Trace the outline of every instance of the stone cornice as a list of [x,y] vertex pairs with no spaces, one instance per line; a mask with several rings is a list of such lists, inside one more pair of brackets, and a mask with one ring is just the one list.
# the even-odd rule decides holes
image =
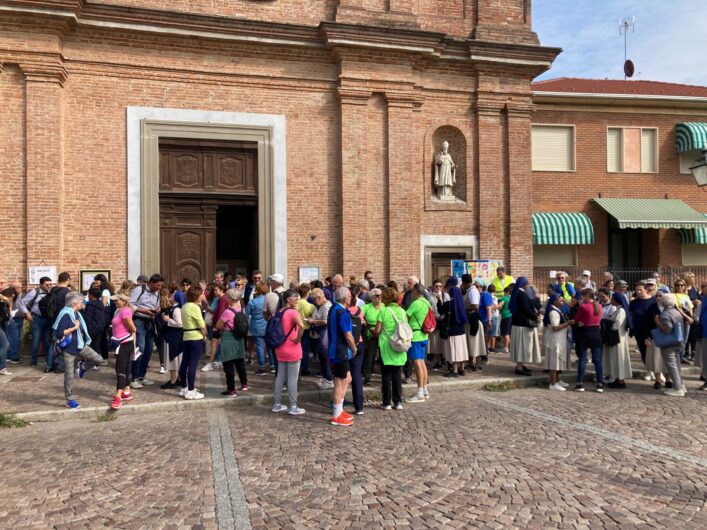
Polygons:
[[368,100],[372,95],[372,90],[367,90],[355,88],[339,87],[337,90],[337,95],[341,104],[364,106],[368,104]]
[[329,48],[340,47],[348,47],[395,51],[416,54],[439,55],[443,49],[442,42],[446,34],[403,28],[388,28],[373,26],[366,26],[329,22],[322,22],[319,27],[325,43]]
[[36,82],[57,83],[62,87],[68,76],[67,72],[62,63],[58,61],[46,60],[39,60],[30,62],[20,62],[19,66],[25,77],[28,82]]

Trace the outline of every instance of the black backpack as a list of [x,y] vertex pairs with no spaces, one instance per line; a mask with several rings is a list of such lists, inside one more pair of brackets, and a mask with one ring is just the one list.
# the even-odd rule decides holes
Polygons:
[[243,311],[236,311],[230,307],[226,309],[234,314],[234,324],[231,330],[235,338],[241,339],[247,337],[249,326],[248,319]]
[[45,318],[51,321],[55,319],[58,313],[57,308],[57,297],[56,288],[52,288],[38,303],[38,307],[41,315]]
[[10,319],[10,309],[4,300],[0,300],[0,328],[4,329],[7,323]]
[[352,334],[355,342],[357,345],[359,341],[362,334],[363,323],[361,321],[361,308],[358,306],[357,311],[354,315],[353,314],[351,319],[352,323]]

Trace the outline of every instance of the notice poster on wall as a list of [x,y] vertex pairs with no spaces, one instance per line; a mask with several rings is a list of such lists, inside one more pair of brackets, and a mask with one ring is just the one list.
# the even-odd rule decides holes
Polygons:
[[309,265],[305,266],[299,266],[299,283],[309,283],[316,280],[320,280],[320,270],[319,266],[314,266]]
[[503,260],[451,260],[452,274],[460,279],[465,274],[471,275],[472,279],[479,277],[483,279],[488,283],[492,280],[496,273],[496,268],[503,266]]
[[51,282],[56,282],[57,278],[57,266],[39,266],[35,267],[29,267],[28,275],[29,277],[29,285],[39,285],[39,280],[43,277],[48,277],[53,281]]

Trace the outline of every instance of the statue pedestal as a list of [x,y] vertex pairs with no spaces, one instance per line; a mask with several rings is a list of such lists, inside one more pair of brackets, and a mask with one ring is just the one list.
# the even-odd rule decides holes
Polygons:
[[441,198],[435,195],[431,199],[433,203],[440,205],[449,204],[464,204],[465,202],[453,195],[445,196]]

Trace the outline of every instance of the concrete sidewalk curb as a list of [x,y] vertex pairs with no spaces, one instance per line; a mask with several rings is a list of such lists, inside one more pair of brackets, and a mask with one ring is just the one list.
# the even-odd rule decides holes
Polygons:
[[[201,400],[189,401],[179,398],[173,401],[166,401],[151,403],[127,403],[118,411],[113,410],[107,405],[103,407],[87,407],[76,410],[62,409],[7,414],[15,418],[30,422],[49,422],[80,419],[97,419],[101,416],[142,414],[191,410],[207,410],[235,406],[271,406],[273,394],[254,394],[241,392],[237,398],[205,398]],[[485,385],[511,383],[517,388],[524,388],[536,386],[548,381],[548,374],[543,373],[533,376],[485,377],[470,377],[430,382],[429,387],[432,394],[445,393],[466,390],[481,390]],[[298,393],[298,401],[309,403],[328,403],[331,399],[331,389],[326,390],[306,390]],[[381,389],[377,387],[364,387],[364,399],[369,400],[381,400]],[[699,368],[685,366],[681,372],[686,375],[699,375]],[[576,372],[568,372],[562,379],[573,384],[576,379]],[[403,385],[403,392],[409,396],[417,388],[413,385]],[[633,373],[634,379],[642,379],[646,372],[639,369]],[[593,375],[593,371],[587,370],[587,375]],[[350,389],[347,395],[350,400]]]

